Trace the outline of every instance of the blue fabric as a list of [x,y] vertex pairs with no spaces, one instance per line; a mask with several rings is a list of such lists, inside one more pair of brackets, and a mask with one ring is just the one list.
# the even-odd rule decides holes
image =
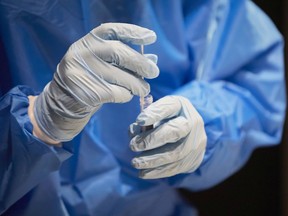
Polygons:
[[[250,1],[217,0],[173,1],[160,0],[156,1],[95,1],[45,0],[41,1],[23,0],[1,0],[0,5],[0,40],[1,58],[8,61],[1,61],[1,86],[0,91],[3,95],[9,88],[15,87],[1,98],[0,105],[0,214],[13,215],[181,215],[196,215],[195,211],[187,206],[174,189],[181,187],[196,191],[211,187],[227,178],[243,166],[255,148],[279,143],[281,136],[286,103],[283,73],[283,44],[281,36],[268,17]],[[33,95],[42,90],[46,83],[50,81],[57,64],[71,43],[84,35],[93,28],[103,22],[125,22],[137,24],[155,30],[159,40],[153,45],[145,47],[145,53],[156,53],[159,57],[160,77],[150,81],[153,98],[158,99],[169,94],[183,95],[188,98],[203,117],[208,138],[207,148],[204,160],[199,169],[192,173],[159,180],[142,180],[137,177],[137,171],[131,167],[130,162],[135,155],[129,148],[128,125],[134,121],[139,112],[139,99],[135,98],[127,104],[106,104],[94,115],[82,133],[69,143],[64,143],[62,148],[47,146],[31,134],[32,128],[27,115],[28,95]],[[73,154],[68,160],[71,151]]]

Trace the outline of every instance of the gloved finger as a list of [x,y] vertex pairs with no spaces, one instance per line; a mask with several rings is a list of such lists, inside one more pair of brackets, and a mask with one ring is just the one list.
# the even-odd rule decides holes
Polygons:
[[[147,136],[146,134],[142,135],[142,134],[135,136],[130,142],[130,148],[134,151],[144,151],[152,149],[159,147],[168,143],[173,143],[183,138],[184,137],[186,137],[191,130],[192,126],[187,119],[186,120],[183,116],[179,116],[181,117],[174,118],[163,124],[159,126],[152,131],[148,131],[148,132]],[[135,129],[135,127],[131,129]]]
[[[130,123],[129,130],[129,134],[131,139],[137,135],[145,133],[147,134],[152,132],[152,130],[150,130],[143,132],[143,126],[141,126],[137,123],[135,122],[131,124]],[[169,119],[165,119],[165,120],[160,121],[154,124],[153,126],[155,129],[161,125],[169,121]]]
[[[105,61],[117,65],[118,67],[127,69],[133,72],[142,77],[151,79],[157,77],[159,74],[159,69],[157,65],[152,61],[143,55],[142,55],[130,47],[118,41],[110,41],[108,42],[111,48],[106,50],[105,52],[99,52],[99,50],[96,51],[98,56]],[[155,55],[152,57],[153,56],[149,56],[155,60]],[[93,43],[92,41],[91,47],[93,47]]]
[[[108,84],[107,87],[108,88],[98,89],[101,90],[97,92],[98,94],[101,98],[99,101],[100,101],[103,103],[124,103],[129,102],[132,98],[133,96],[130,91],[123,87],[116,85],[114,85]],[[109,91],[106,89],[109,88]],[[112,95],[111,93],[112,91]]]
[[153,103],[142,112],[140,114],[137,118],[136,121],[140,126],[145,126],[154,124],[164,119],[171,118],[176,116],[180,113],[181,109],[181,104],[177,98],[178,97],[171,96],[167,96],[163,98],[162,98],[157,101]]
[[[83,73],[82,69],[75,68],[73,72],[68,74],[62,73],[57,74],[57,75],[61,81],[71,93],[73,95],[77,96],[78,99],[88,105],[94,106],[100,103],[99,102],[103,103],[112,102],[123,103],[131,100],[133,96],[130,89],[105,81],[104,79],[94,74],[92,76],[88,73]],[[146,90],[146,87],[141,87],[144,89],[137,89],[145,94],[150,89]],[[139,87],[144,86],[139,83]]]
[[143,55],[155,64],[157,64],[158,60],[158,56],[154,54],[145,54]]
[[129,43],[137,45],[146,45],[151,44],[155,42],[157,38],[155,32],[146,28],[141,27],[136,25],[123,23],[104,23],[106,24],[102,24],[91,31],[91,32],[95,34],[99,37],[105,40],[117,40],[121,41],[125,43]]
[[147,82],[143,79],[139,77],[134,76],[133,74],[128,71],[124,70],[122,70],[116,67],[111,65],[111,72],[115,73],[113,74],[115,75],[111,77],[111,75],[106,81],[112,84],[123,87],[130,91],[133,95],[140,96],[146,96],[150,91],[150,86],[148,82]]
[[132,123],[131,125],[130,123],[129,130],[129,136],[132,138],[141,133],[142,129],[141,131],[141,126],[140,126],[136,123]]
[[[96,88],[97,83],[102,82],[101,79],[102,79],[111,84],[117,85],[127,89],[134,95],[143,96],[147,95],[150,91],[150,85],[144,80],[140,77],[135,76],[134,74],[126,70],[121,69],[106,62],[100,59],[94,60],[96,59],[86,58],[85,59],[81,56],[77,56],[79,57],[75,58],[76,62],[73,64],[79,64],[79,72],[75,71],[73,74],[69,75],[70,79],[74,79],[71,77],[75,77],[75,79],[80,81],[86,77],[84,82],[80,82],[84,85],[88,87]],[[84,70],[87,73],[83,73]],[[97,71],[97,73],[94,72]],[[109,71],[109,73],[106,72]]]
[[179,165],[176,163],[170,163],[172,164],[168,164],[155,168],[145,169],[140,171],[139,173],[139,177],[143,179],[156,179],[168,177],[173,176],[179,173],[179,169],[178,171]]
[[180,173],[190,173],[195,171],[200,165],[202,161],[204,156],[204,152],[200,149],[196,152],[193,152],[181,160],[167,164],[154,168],[150,168],[141,170],[139,173],[139,177],[143,179],[156,179],[174,176]]
[[[92,33],[90,33],[72,45],[69,52],[74,52],[79,58],[83,56],[87,62],[89,60],[97,67],[96,61],[100,59],[104,61],[115,65],[120,68],[124,68],[129,70],[133,72],[139,76],[147,78],[156,78],[159,74],[159,69],[157,65],[152,61],[125,44],[119,41],[104,41]],[[78,54],[81,53],[81,55]]]
[[156,179],[168,177],[173,176],[180,173],[178,168],[180,167],[179,164],[175,163],[170,163],[172,164],[168,164],[155,168],[145,169],[140,171],[139,173],[139,177],[143,179]]
[[176,162],[181,159],[185,157],[185,156],[190,153],[188,151],[184,151],[185,145],[183,145],[183,140],[175,143],[170,143],[160,147],[156,149],[150,150],[142,153],[138,156],[132,159],[132,164],[135,168],[140,169],[154,168],[157,167],[174,162]]

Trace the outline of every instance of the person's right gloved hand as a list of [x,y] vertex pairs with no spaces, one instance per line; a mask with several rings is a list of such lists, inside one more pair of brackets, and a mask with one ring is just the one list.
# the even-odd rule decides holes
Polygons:
[[[52,81],[47,84],[44,90],[36,99],[34,104],[33,113],[29,117],[36,121],[36,128],[39,128],[48,141],[52,140],[54,141],[49,143],[56,143],[70,140],[80,132],[94,113],[100,108],[102,104],[110,102],[115,103],[121,103],[128,102],[135,95],[140,96],[144,96],[148,94],[150,90],[149,84],[142,79],[145,78],[154,78],[158,76],[159,70],[155,63],[128,46],[124,43],[129,43],[137,45],[146,45],[155,42],[156,36],[154,32],[145,28],[129,24],[115,23],[106,23],[96,28],[79,40],[71,45],[64,57],[58,65]],[[34,103],[34,99],[29,101]]]

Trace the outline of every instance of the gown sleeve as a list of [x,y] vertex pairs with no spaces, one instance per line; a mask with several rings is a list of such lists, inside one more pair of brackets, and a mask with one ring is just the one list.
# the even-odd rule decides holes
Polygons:
[[[176,176],[169,179],[170,183],[175,186],[187,188],[195,191],[209,188],[219,183],[230,176],[242,167],[249,158],[255,148],[278,144],[281,139],[286,106],[285,85],[283,58],[283,40],[275,27],[266,15],[250,1],[232,1],[230,5],[226,6],[230,9],[223,9],[222,20],[218,26],[204,62],[205,67],[201,76],[177,90],[175,94],[182,95],[189,99],[203,118],[207,135],[207,146],[203,162],[194,173]],[[187,31],[189,36],[189,27]]]
[[34,92],[30,88],[23,86],[17,86],[0,98],[0,162],[0,214],[1,214],[43,180],[48,177],[49,174],[59,169],[61,162],[69,157],[71,153],[63,148],[52,147],[44,143],[32,135],[33,128],[28,116],[27,110],[29,105],[28,95],[34,95]]

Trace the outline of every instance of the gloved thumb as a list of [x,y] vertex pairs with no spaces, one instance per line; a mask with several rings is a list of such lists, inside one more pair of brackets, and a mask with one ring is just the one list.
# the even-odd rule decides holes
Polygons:
[[153,103],[148,107],[137,117],[136,122],[141,126],[145,126],[154,124],[165,119],[168,119],[176,116],[180,113],[182,105],[177,96],[167,96],[163,98],[162,98],[157,101]]

